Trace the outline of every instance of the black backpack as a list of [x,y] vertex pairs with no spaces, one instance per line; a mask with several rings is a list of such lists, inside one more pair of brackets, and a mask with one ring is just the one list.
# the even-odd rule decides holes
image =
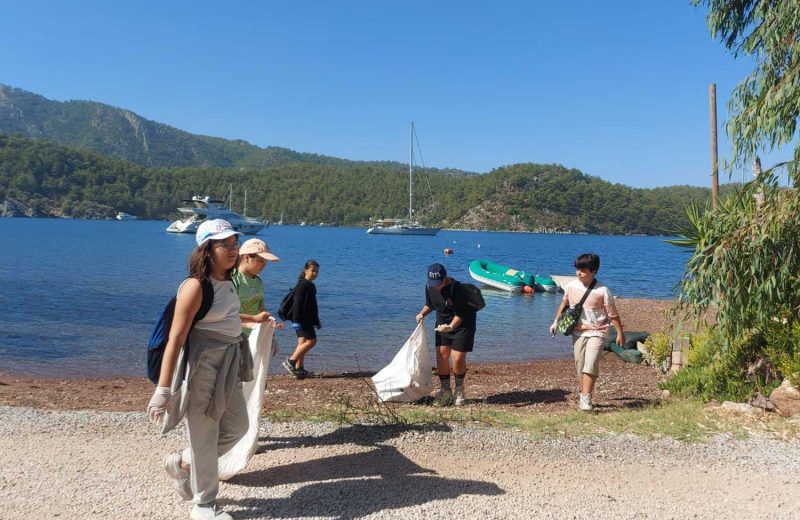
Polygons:
[[465,290],[468,296],[468,305],[478,311],[482,309],[486,306],[486,303],[479,288],[473,284],[469,283],[460,283]]
[[282,300],[278,308],[278,315],[281,320],[285,321],[290,320],[293,310],[294,297],[296,286],[291,289],[287,293]]
[[[163,357],[165,348],[168,341],[175,310],[177,296],[173,296],[169,301],[157,319],[148,343],[147,358],[147,377],[156,385],[160,376]],[[213,304],[214,296],[214,289],[209,279],[201,280],[202,300],[200,308],[192,320],[191,330],[197,322],[203,319]],[[184,361],[188,360],[188,356],[184,355]]]

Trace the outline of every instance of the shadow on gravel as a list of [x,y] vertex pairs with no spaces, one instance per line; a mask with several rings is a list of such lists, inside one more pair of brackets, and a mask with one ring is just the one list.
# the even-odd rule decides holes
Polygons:
[[660,404],[660,400],[656,399],[648,399],[644,398],[623,396],[621,397],[609,399],[610,403],[594,404],[595,408],[605,411],[612,411],[622,409],[639,409],[647,407],[656,406]]
[[308,483],[285,498],[265,499],[219,500],[224,504],[229,504],[241,510],[234,512],[235,518],[255,518],[334,517],[340,519],[354,519],[377,512],[423,504],[435,500],[451,499],[464,495],[500,495],[506,493],[494,483],[443,478],[413,462],[392,446],[379,446],[367,452],[335,456],[293,464],[285,465],[240,475],[230,481],[232,485],[263,487]]
[[519,391],[508,392],[491,395],[486,397],[484,401],[487,404],[497,404],[517,406],[526,406],[537,403],[553,403],[566,401],[568,395],[572,392],[562,389],[553,389],[549,390]]
[[424,433],[433,432],[448,432],[452,429],[445,424],[399,425],[360,425],[359,424],[339,428],[331,433],[319,436],[307,436],[277,437],[263,436],[259,437],[259,446],[256,451],[257,454],[276,449],[347,444],[355,444],[370,447],[408,432]]
[[333,373],[321,373],[315,376],[318,379],[369,379],[377,373],[374,371],[359,371],[357,372]]

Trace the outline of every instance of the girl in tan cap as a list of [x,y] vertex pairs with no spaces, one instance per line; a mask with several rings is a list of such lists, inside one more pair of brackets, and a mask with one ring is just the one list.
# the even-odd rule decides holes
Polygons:
[[[239,263],[232,277],[233,283],[237,290],[241,305],[239,314],[243,327],[242,331],[245,336],[249,336],[250,330],[249,324],[269,323],[272,327],[283,328],[283,324],[276,321],[272,314],[265,309],[264,300],[264,285],[259,275],[270,261],[275,262],[279,261],[279,257],[271,253],[270,249],[264,241],[255,238],[248,240],[242,244],[239,250]],[[273,355],[277,352],[273,344]]]

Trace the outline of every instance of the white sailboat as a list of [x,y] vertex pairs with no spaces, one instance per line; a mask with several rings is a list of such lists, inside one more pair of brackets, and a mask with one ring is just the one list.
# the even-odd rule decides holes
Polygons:
[[408,218],[385,218],[373,220],[371,226],[366,233],[373,234],[408,235],[421,235],[432,236],[437,234],[441,228],[435,227],[426,227],[420,224],[413,217],[413,153],[414,131],[414,123],[412,122],[410,126],[409,178],[409,201]]

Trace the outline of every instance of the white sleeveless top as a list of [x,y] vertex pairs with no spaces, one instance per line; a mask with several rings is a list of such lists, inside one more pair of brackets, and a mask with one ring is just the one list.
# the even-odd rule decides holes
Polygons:
[[214,291],[214,301],[206,316],[195,324],[195,328],[204,330],[216,332],[237,338],[241,333],[242,329],[241,322],[239,315],[240,303],[238,295],[232,282],[228,280],[220,281],[210,278]]

